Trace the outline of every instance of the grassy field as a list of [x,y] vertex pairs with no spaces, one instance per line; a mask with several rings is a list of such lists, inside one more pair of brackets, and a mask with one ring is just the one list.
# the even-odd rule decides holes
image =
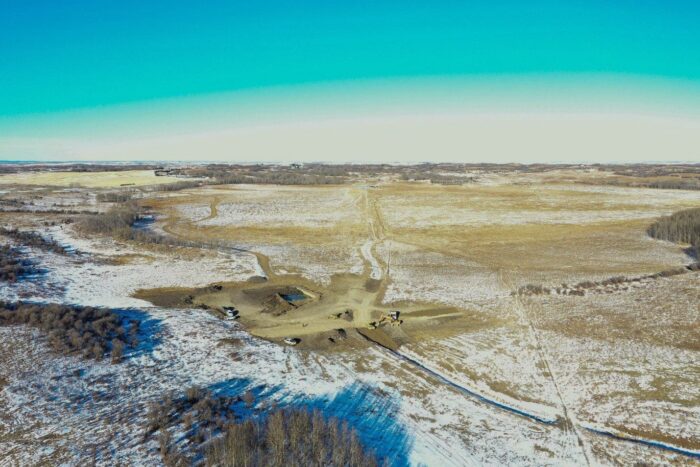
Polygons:
[[126,171],[80,172],[24,172],[0,175],[0,185],[24,185],[47,186],[59,186],[63,187],[76,186],[90,188],[110,188],[122,186],[140,186],[173,183],[181,180],[175,177],[165,176],[155,176],[153,170],[130,170]]
[[[224,241],[249,246],[269,256],[273,270],[302,273],[312,281],[328,282],[334,273],[359,272],[364,265],[359,247],[370,238],[384,263],[391,262],[393,271],[388,280],[395,287],[411,287],[398,283],[403,268],[413,268],[409,275],[419,280],[424,276],[436,277],[449,270],[448,282],[456,276],[469,280],[470,275],[510,273],[516,287],[532,282],[555,285],[622,275],[636,275],[655,272],[684,263],[686,257],[679,246],[650,239],[645,234],[646,227],[660,216],[700,204],[700,192],[610,187],[594,187],[571,183],[553,183],[551,173],[540,179],[517,177],[492,185],[441,186],[417,183],[389,183],[376,186],[284,187],[224,187],[198,189],[149,201],[149,205],[167,214],[166,231],[187,239]],[[381,231],[380,238],[372,238],[373,229]]]

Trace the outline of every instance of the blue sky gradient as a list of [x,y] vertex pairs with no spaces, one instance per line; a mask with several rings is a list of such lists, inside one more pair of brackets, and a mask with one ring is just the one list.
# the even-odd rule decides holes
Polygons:
[[306,83],[410,77],[600,73],[670,78],[697,84],[700,80],[700,2],[672,0],[496,0],[419,2],[383,0],[343,2],[313,1],[146,1],[67,0],[61,1],[3,0],[0,18],[0,117],[8,117],[157,99]]
[[700,0],[473,0],[469,1],[359,0],[344,2],[312,0],[243,1],[119,0],[0,0],[0,160],[154,160],[297,161],[580,161],[700,161]]

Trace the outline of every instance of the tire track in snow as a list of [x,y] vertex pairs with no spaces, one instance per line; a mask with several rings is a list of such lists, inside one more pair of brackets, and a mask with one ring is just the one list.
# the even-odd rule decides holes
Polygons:
[[[589,454],[589,450],[579,429],[580,428],[597,435],[604,436],[621,441],[639,444],[649,447],[670,451],[679,454],[700,459],[700,452],[661,442],[622,435],[606,429],[600,429],[587,426],[579,421],[574,414],[570,414],[565,404],[555,376],[551,369],[542,344],[536,329],[527,315],[527,309],[522,302],[520,297],[515,296],[516,308],[522,315],[530,329],[537,344],[537,348],[543,362],[550,376],[562,405],[562,409],[566,418],[568,427],[566,427],[567,431],[570,429],[576,434],[588,465],[591,465]],[[591,452],[590,456],[593,457]]]
[[[533,325],[526,308],[519,296],[514,296],[516,316],[527,326],[529,338],[532,340],[539,356],[540,360],[544,365],[552,383],[560,403],[564,418],[564,430],[568,433],[572,433],[577,440],[578,446],[572,446],[572,451],[579,448],[581,449],[587,465],[591,465],[588,449],[580,432],[577,427],[577,421],[575,415],[570,413],[567,407],[560,389],[555,375],[550,366],[548,358],[536,328]],[[510,287],[509,281],[505,278],[503,272],[499,270],[499,275],[501,282],[505,282],[508,287]]]
[[385,238],[385,226],[379,208],[374,200],[370,200],[370,196],[368,192],[369,187],[363,187],[359,202],[368,220],[368,231],[369,237],[360,249],[361,255],[368,264],[370,273],[369,277],[374,280],[382,280],[388,273],[388,267],[383,265],[375,253],[376,245]]

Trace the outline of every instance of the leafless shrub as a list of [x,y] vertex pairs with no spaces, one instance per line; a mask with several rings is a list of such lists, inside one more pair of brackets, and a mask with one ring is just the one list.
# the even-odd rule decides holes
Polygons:
[[550,289],[540,285],[528,284],[527,285],[520,287],[517,292],[518,295],[541,295],[550,293]]
[[255,398],[252,392],[250,391],[246,391],[243,395],[242,399],[249,408],[252,407],[253,403],[255,402]]
[[84,217],[77,224],[78,230],[84,233],[106,235],[122,241],[132,241],[138,243],[160,245],[190,247],[201,246],[192,242],[175,238],[144,229],[136,228],[135,223],[142,218],[142,209],[132,202],[113,207],[107,212]]
[[105,234],[117,237],[128,235],[132,225],[138,220],[140,213],[139,207],[132,203],[128,203],[111,208],[108,212],[89,216],[82,218],[77,225],[78,229],[86,233],[97,234]]
[[36,232],[13,229],[2,227],[4,228],[0,228],[0,234],[9,238],[22,245],[36,248],[42,250],[64,255],[68,254],[68,251],[59,243]]
[[625,277],[623,276],[614,276],[600,281],[600,284],[604,286],[613,285],[617,285],[625,283],[630,281]]
[[[120,362],[127,347],[125,326],[134,326],[126,323],[124,318],[107,309],[54,304],[41,304],[18,302],[0,302],[0,326],[27,325],[38,329],[47,336],[48,343],[55,351],[69,355],[79,354],[86,358],[99,360],[111,354],[113,363]],[[133,347],[138,344],[138,337],[132,335],[129,346]]]
[[8,282],[12,283],[17,281],[24,277],[38,272],[34,265],[23,253],[19,248],[8,246],[10,245],[2,245],[0,248],[0,282]]

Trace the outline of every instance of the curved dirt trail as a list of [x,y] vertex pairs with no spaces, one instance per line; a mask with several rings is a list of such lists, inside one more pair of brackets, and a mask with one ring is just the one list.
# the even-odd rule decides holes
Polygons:
[[365,261],[365,267],[369,272],[369,277],[374,280],[384,280],[388,274],[388,265],[384,263],[376,253],[377,247],[379,243],[386,239],[386,226],[379,207],[376,200],[372,195],[369,187],[362,187],[362,194],[359,202],[360,208],[367,220],[368,228],[368,239],[362,246],[360,252]]
[[205,218],[197,220],[196,222],[198,222],[210,220],[215,218],[218,217],[218,206],[221,202],[221,198],[217,196],[214,196],[210,203],[210,215]]
[[[257,262],[262,273],[268,280],[273,279],[275,275],[270,265],[270,261],[268,257],[261,253],[247,249],[238,247],[228,247],[233,251],[241,253],[246,253],[255,256]],[[222,201],[222,196],[214,196],[209,204],[210,212],[208,216],[197,220],[186,222],[189,224],[195,224],[204,221],[214,219],[218,216],[218,206]],[[163,227],[163,231],[177,238],[182,238],[182,235],[176,231],[175,226],[178,222],[176,216],[169,215]],[[222,247],[217,245],[212,248],[219,249]]]

